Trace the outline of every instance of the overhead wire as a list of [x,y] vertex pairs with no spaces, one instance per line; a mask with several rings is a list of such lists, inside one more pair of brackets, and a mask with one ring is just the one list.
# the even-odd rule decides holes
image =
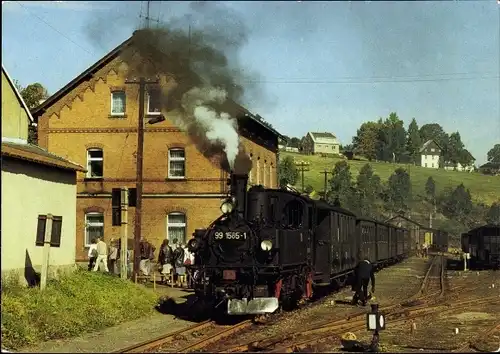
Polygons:
[[65,38],[89,54],[94,55],[94,53],[88,50],[67,36],[45,20],[36,14],[32,12],[25,6],[18,1],[14,1],[32,16],[33,16],[48,26],[63,37]]
[[391,78],[383,79],[361,79],[349,81],[348,79],[340,80],[305,79],[300,79],[292,80],[288,79],[284,80],[247,80],[243,83],[254,83],[277,84],[364,84],[387,83],[406,83],[429,82],[459,81],[475,80],[479,80],[500,79],[500,76],[478,76],[474,77],[457,77],[424,79],[426,78],[407,78],[389,79]]

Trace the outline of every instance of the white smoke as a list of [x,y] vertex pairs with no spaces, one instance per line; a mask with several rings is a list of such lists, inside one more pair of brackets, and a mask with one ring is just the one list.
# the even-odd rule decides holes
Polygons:
[[239,136],[237,130],[237,121],[227,113],[223,112],[219,113],[209,106],[210,103],[223,104],[227,98],[227,92],[223,89],[212,87],[195,87],[184,94],[182,98],[182,105],[187,114],[196,120],[197,123],[202,126],[204,132],[207,139],[214,143],[219,143],[223,145],[223,149],[226,154],[230,168],[234,169],[235,160],[239,151]]

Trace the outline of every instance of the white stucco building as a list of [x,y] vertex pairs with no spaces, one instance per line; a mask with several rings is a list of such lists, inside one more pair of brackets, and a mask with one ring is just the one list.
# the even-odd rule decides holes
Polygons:
[[2,204],[1,217],[1,268],[2,276],[14,273],[30,285],[36,285],[41,269],[43,247],[36,246],[36,242],[39,219],[51,214],[57,218],[54,229],[58,230],[60,224],[60,244],[51,247],[49,261],[49,275],[59,268],[73,268],[75,263],[76,213],[76,171],[86,171],[83,167],[50,153],[35,145],[28,144],[28,127],[33,119],[21,96],[2,66],[2,135],[1,200]]

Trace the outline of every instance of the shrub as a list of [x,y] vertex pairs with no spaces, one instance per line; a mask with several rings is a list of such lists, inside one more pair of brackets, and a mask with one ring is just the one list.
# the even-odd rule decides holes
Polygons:
[[58,280],[49,280],[46,288],[43,292],[38,288],[25,288],[12,279],[2,280],[2,347],[10,349],[16,349],[39,342],[54,339],[61,339],[69,337],[115,325],[121,322],[136,319],[153,312],[157,297],[155,293],[140,286],[100,272],[89,272],[85,270],[78,270],[71,274],[61,276]]

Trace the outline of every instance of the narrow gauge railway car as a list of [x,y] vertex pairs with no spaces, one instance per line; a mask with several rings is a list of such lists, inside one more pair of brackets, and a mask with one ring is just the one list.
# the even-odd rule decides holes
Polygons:
[[398,227],[397,227],[393,225],[389,225],[389,257],[394,260],[397,259],[397,236],[398,238],[397,231]]
[[440,252],[447,252],[448,248],[448,237],[449,237],[447,232],[442,230],[433,229],[432,232],[433,233],[432,242],[430,249],[431,251]]
[[396,257],[397,259],[401,259],[404,255],[404,229],[403,229],[399,227],[395,227],[396,241]]
[[357,261],[356,254],[358,247],[358,242],[356,226],[356,216],[348,210],[332,206],[325,202],[321,201],[314,201],[315,209],[316,227],[314,232],[313,249],[313,263],[315,271],[313,278],[315,285],[327,286],[331,284],[332,280],[340,284],[345,283],[350,272],[355,266]]
[[376,237],[377,253],[376,260],[377,258],[376,268],[378,269],[386,266],[393,263],[393,261],[390,256],[390,250],[389,241],[390,231],[391,225],[381,222],[377,222],[376,227]]
[[487,224],[469,231],[464,235],[462,237],[463,248],[469,251],[471,257],[470,264],[471,268],[477,268],[482,269],[487,268],[500,269],[500,225]]
[[377,257],[377,239],[376,235],[377,227],[377,221],[373,220],[374,219],[359,217],[356,222],[358,236],[359,238],[360,246],[363,256],[367,257],[372,263],[376,264],[378,260]]

